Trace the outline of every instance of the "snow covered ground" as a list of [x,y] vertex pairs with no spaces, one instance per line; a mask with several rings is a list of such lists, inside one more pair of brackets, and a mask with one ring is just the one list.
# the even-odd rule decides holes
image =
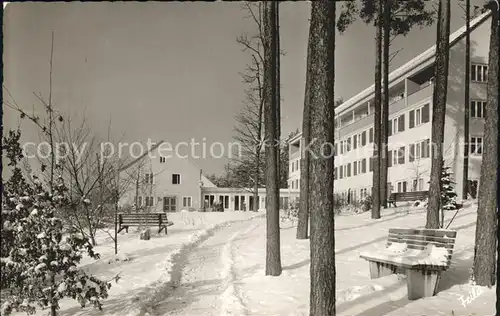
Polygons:
[[[103,278],[110,278],[119,273],[122,279],[111,287],[109,298],[104,302],[104,310],[100,312],[91,308],[80,309],[71,299],[61,303],[61,315],[118,315],[122,316],[177,315],[307,315],[309,296],[309,240],[295,240],[295,223],[283,223],[281,231],[283,274],[277,278],[264,276],[265,262],[265,233],[266,229],[264,213],[243,212],[221,213],[174,213],[168,217],[176,224],[169,228],[169,236],[158,236],[154,234],[150,241],[141,241],[133,231],[119,235],[120,261],[109,263],[113,258],[113,243],[104,235],[100,236],[98,250],[103,257],[97,261],[89,260],[83,263],[85,269]],[[442,277],[436,297],[410,301],[406,297],[406,282],[403,276],[393,275],[373,280],[369,278],[368,263],[359,257],[360,252],[372,251],[385,246],[388,229],[395,227],[407,228],[422,227],[425,223],[425,210],[406,207],[383,210],[382,219],[375,221],[367,214],[336,216],[337,315],[388,315],[392,316],[407,315],[419,316],[426,315],[494,315],[495,289],[476,287],[468,282],[472,263],[476,213],[476,205],[467,204],[458,214],[449,229],[458,230],[452,266]],[[454,212],[446,217],[451,218]]]

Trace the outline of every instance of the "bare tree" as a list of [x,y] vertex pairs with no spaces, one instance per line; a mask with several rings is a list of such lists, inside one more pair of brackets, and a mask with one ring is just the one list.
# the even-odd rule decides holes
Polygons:
[[443,145],[446,107],[447,97],[449,50],[450,20],[450,0],[440,0],[438,10],[437,34],[436,53],[436,59],[434,68],[435,86],[433,93],[432,135],[431,140],[433,150],[431,154],[432,162],[430,179],[429,196],[426,224],[426,228],[439,228],[439,211],[441,207],[441,187],[440,183],[443,164]]
[[240,113],[236,118],[237,124],[235,128],[237,135],[234,137],[243,147],[242,157],[239,157],[238,163],[242,163],[253,170],[251,179],[253,183],[254,212],[258,210],[258,189],[262,182],[262,172],[263,162],[261,157],[264,135],[264,103],[263,92],[264,58],[263,54],[264,40],[263,15],[262,2],[253,3],[247,1],[242,4],[242,8],[248,13],[248,17],[254,22],[257,27],[257,35],[249,36],[245,34],[239,37],[237,41],[243,48],[243,52],[250,52],[252,60],[247,66],[246,71],[241,75],[243,83],[246,84],[244,107]]
[[483,286],[491,286],[495,284],[496,280],[495,259],[496,254],[495,247],[497,242],[497,216],[496,212],[497,204],[498,174],[492,170],[498,170],[498,155],[499,147],[498,140],[499,128],[498,111],[500,110],[498,101],[499,85],[499,21],[499,12],[498,4],[491,0],[488,7],[492,11],[489,55],[487,93],[486,115],[484,129],[484,146],[481,170],[477,217],[473,277],[477,284]]
[[310,315],[335,315],[336,279],[335,261],[334,204],[334,182],[333,178],[334,166],[334,156],[332,144],[334,144],[334,127],[335,105],[334,89],[335,77],[335,39],[336,17],[335,2],[324,0],[312,2],[311,13],[308,48],[309,68],[309,101],[311,129],[311,149],[315,154],[311,161],[310,197],[309,201],[311,221],[310,246],[311,250],[310,271],[311,286],[310,293]]
[[277,88],[276,77],[277,79],[276,68],[277,53],[276,40],[276,1],[264,1],[264,33],[265,37],[264,46],[264,95],[265,117],[265,136],[266,143],[265,147],[266,165],[266,197],[267,229],[266,266],[266,275],[279,276],[282,271],[280,249],[279,205],[279,187],[278,183],[279,179],[278,168],[278,149],[280,142],[277,133],[277,100],[276,96]]
[[427,175],[429,171],[428,167],[422,164],[422,159],[418,157],[414,157],[416,158],[412,161],[411,167],[408,169],[411,170],[411,173],[416,180],[416,184],[415,181],[412,185],[412,190],[414,191],[418,191],[418,182],[423,176]]

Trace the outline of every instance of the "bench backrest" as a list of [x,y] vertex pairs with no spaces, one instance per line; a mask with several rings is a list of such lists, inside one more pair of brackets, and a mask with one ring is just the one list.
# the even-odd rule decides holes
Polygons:
[[445,247],[448,251],[448,266],[450,265],[454,247],[457,231],[438,229],[405,229],[393,228],[389,230],[387,245],[388,246],[393,243],[406,243],[409,249],[424,250],[428,244],[432,244],[437,247]]
[[417,200],[424,199],[428,197],[428,191],[415,191],[413,192],[399,192],[391,193],[390,198],[390,200],[399,201],[412,201]]
[[159,212],[160,213],[118,213],[118,222],[121,224],[136,225],[143,224],[150,225],[154,224],[158,225],[162,223],[167,223],[167,214]]

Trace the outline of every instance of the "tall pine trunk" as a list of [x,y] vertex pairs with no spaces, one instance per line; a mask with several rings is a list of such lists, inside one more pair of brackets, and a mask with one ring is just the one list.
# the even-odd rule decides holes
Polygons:
[[[281,88],[280,71],[280,46],[279,23],[279,1],[276,1],[275,12],[275,34],[276,38],[275,42],[276,48],[275,60],[276,66],[276,128],[276,137],[279,142],[281,139],[281,96],[280,92]],[[281,168],[284,166],[281,166],[281,153],[281,143],[279,143],[277,149],[277,155],[278,159],[277,165],[278,179],[279,177],[278,184],[279,182],[278,188],[281,188]]]
[[310,316],[319,316],[335,315],[336,279],[335,261],[334,206],[334,182],[333,178],[334,166],[334,119],[335,43],[335,2],[326,0],[312,2],[309,37],[310,68],[309,87],[309,95],[311,122],[311,140],[315,140],[310,148],[317,157],[311,157],[310,206],[311,225],[310,248]]
[[489,58],[488,73],[486,115],[484,129],[484,144],[481,170],[476,229],[476,233],[474,267],[474,279],[479,286],[491,286],[495,284],[496,242],[497,216],[496,212],[497,192],[497,174],[493,170],[497,170],[498,164],[498,113],[499,109],[498,98],[498,92],[499,88],[498,77],[499,66],[498,61],[499,56],[498,19],[498,11],[492,13]]
[[276,1],[265,1],[264,6],[264,35],[265,39],[264,54],[264,79],[265,121],[266,147],[265,145],[266,167],[266,215],[267,229],[266,266],[265,275],[279,276],[282,272],[280,250],[279,204],[279,185],[278,163],[277,120],[277,104],[276,94],[277,90],[276,81],[277,76],[276,69],[276,5]]
[[380,203],[385,209],[387,206],[387,194],[388,188],[387,184],[388,176],[388,138],[389,110],[389,61],[390,39],[391,4],[391,0],[384,0],[383,23],[383,92],[382,115],[381,124],[382,137],[381,144],[382,148],[381,163],[380,188]]
[[468,196],[468,180],[469,158],[469,143],[470,139],[469,130],[470,96],[470,28],[470,0],[466,0],[465,7],[466,5],[466,25],[465,48],[465,80],[464,87],[465,91],[464,102],[464,149],[463,172],[463,176],[462,180],[463,184],[462,193],[462,199],[466,200]]
[[[308,239],[309,214],[309,192],[310,162],[310,153],[305,149],[309,145],[310,139],[310,105],[309,98],[310,80],[309,80],[311,68],[310,59],[311,61],[310,45],[308,45],[306,76],[305,91],[303,112],[302,137],[300,147],[300,153],[301,157],[300,162],[300,188],[298,220],[296,239]],[[309,37],[309,42],[312,40],[310,32]]]
[[[381,195],[381,186],[382,138],[382,130],[381,126],[382,116],[381,92],[382,84],[381,86],[382,72],[382,32],[383,34],[382,24],[379,18],[379,23],[377,24],[375,42],[376,49],[375,68],[375,90],[374,107],[375,111],[374,116],[374,144],[373,167],[372,201],[373,201],[371,217],[374,219],[380,219]],[[378,14],[380,18],[382,15],[383,0],[377,0],[378,10]]]
[[441,173],[443,165],[443,147],[445,120],[447,97],[448,73],[449,51],[450,15],[450,0],[439,0],[437,31],[436,56],[434,68],[435,80],[436,84],[433,93],[433,97],[431,151],[432,159],[429,193],[429,199],[426,222],[426,228],[438,229],[440,226],[439,212],[441,208]]

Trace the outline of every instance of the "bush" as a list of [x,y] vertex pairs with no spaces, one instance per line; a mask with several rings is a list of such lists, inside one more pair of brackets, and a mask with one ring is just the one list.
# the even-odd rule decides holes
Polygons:
[[360,202],[361,208],[363,212],[366,212],[372,209],[372,199],[370,195],[368,195],[363,198],[362,198]]

